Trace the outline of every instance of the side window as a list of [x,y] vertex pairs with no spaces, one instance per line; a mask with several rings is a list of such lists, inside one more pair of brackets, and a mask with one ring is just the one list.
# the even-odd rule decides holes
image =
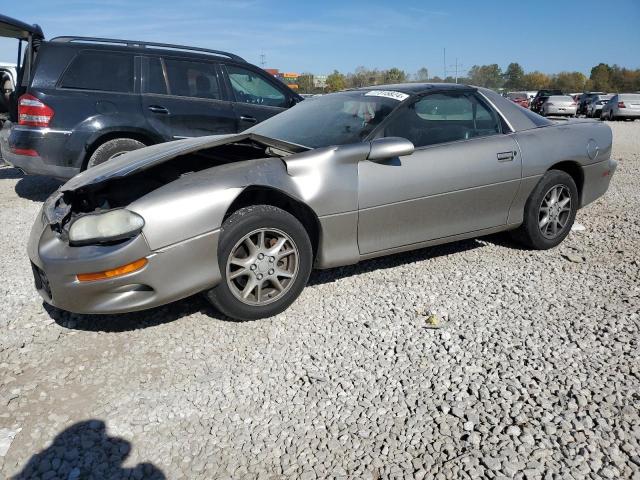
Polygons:
[[170,59],[165,59],[164,62],[166,69],[169,94],[177,96],[219,100],[221,96],[219,84],[216,69],[214,64]]
[[167,94],[167,86],[164,72],[164,68],[159,57],[147,57],[146,59],[148,67],[147,69],[142,88],[144,93],[159,94]]
[[113,92],[133,92],[134,78],[133,55],[107,52],[80,52],[73,60],[65,72],[60,83],[61,88],[93,90]]
[[439,93],[429,95],[406,107],[392,120],[385,130],[385,136],[396,136],[409,139],[418,147],[468,139],[501,133],[501,126],[496,114],[472,94],[446,93]]
[[288,107],[286,95],[257,73],[250,70],[230,65],[227,65],[229,79],[237,101],[247,103],[278,107]]

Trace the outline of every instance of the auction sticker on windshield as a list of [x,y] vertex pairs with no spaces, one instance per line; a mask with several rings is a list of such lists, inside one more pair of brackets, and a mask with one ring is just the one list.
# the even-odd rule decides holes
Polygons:
[[375,96],[389,98],[401,101],[405,100],[409,95],[401,92],[395,91],[373,90],[366,93],[365,96]]

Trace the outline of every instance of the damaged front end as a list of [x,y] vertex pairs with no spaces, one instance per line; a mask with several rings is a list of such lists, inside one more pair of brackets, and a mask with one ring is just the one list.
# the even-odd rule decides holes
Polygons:
[[62,309],[79,313],[114,313],[144,309],[170,302],[212,287],[221,280],[216,259],[220,221],[225,209],[240,189],[229,187],[228,176],[240,183],[245,171],[287,172],[280,158],[306,149],[246,133],[232,136],[191,139],[154,146],[132,152],[93,168],[73,178],[47,199],[31,233],[28,248],[38,291],[47,302]]

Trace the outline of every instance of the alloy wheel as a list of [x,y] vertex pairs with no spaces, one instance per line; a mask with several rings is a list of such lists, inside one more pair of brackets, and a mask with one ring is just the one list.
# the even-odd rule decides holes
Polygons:
[[291,237],[282,231],[271,228],[262,228],[253,231],[241,238],[232,249],[226,264],[226,275],[227,283],[233,295],[242,302],[249,305],[260,306],[273,302],[282,297],[292,286],[298,273],[299,261],[299,250]]
[[571,214],[572,202],[570,189],[565,185],[554,185],[544,196],[539,209],[538,223],[540,231],[545,238],[550,239],[554,239],[564,232],[568,224]]

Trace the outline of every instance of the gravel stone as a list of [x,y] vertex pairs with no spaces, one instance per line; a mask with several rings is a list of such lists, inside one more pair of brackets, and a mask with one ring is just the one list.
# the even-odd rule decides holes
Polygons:
[[[145,312],[106,316],[76,315],[45,306],[35,290],[25,249],[29,231],[43,201],[60,183],[43,177],[25,177],[11,167],[0,167],[0,295],[0,478],[143,478],[148,479],[293,478],[508,478],[513,479],[638,478],[640,466],[640,367],[640,194],[640,122],[610,122],[614,136],[613,156],[620,164],[606,195],[576,214],[584,230],[572,232],[559,247],[546,251],[525,251],[502,235],[464,241],[313,273],[309,285],[291,308],[274,318],[253,322],[234,322],[220,316],[200,295]],[[440,329],[426,329],[424,311],[444,320]]]

